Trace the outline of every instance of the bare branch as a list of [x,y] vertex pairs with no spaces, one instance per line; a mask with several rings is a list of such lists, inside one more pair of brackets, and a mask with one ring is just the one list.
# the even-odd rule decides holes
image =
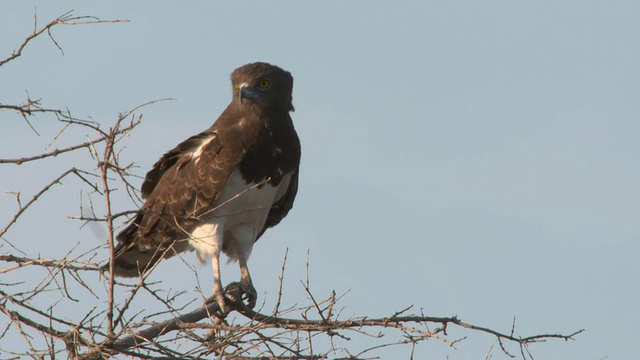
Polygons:
[[100,271],[100,267],[88,261],[83,261],[79,260],[62,258],[63,259],[34,259],[23,257],[19,257],[12,255],[0,255],[0,261],[17,263],[14,266],[2,269],[0,269],[0,274],[9,272],[18,268],[35,265],[36,266],[51,268],[64,269],[78,271]]
[[[523,345],[553,339],[572,340],[584,330],[580,330],[567,335],[559,334],[546,334],[523,337],[517,337],[512,334],[501,333],[487,328],[470,324],[463,322],[456,317],[410,316],[398,316],[410,309],[408,308],[400,311],[389,317],[381,318],[364,318],[344,320],[317,320],[285,318],[261,314],[247,307],[241,302],[232,302],[232,308],[255,323],[248,327],[252,329],[280,329],[298,332],[302,331],[331,333],[335,334],[336,330],[358,329],[375,327],[400,329],[409,333],[419,334],[414,338],[396,343],[399,344],[411,344],[432,337],[437,337],[437,334],[444,331],[444,326],[433,331],[423,330],[407,325],[412,323],[423,325],[427,323],[435,323],[443,325],[452,324],[463,328],[475,330],[496,336],[499,341],[508,340]],[[218,303],[212,303],[191,312],[160,323],[155,324],[143,330],[120,339],[112,343],[106,343],[100,346],[101,350],[109,349],[117,352],[136,347],[145,342],[151,341],[170,332],[196,328],[225,330],[225,326],[206,324],[196,324],[200,321],[219,311]],[[79,358],[92,358],[94,353],[89,352]],[[241,294],[236,294],[227,298],[231,300],[239,298]],[[451,346],[460,340],[450,342],[445,341]]]
[[49,190],[55,185],[60,183],[60,181],[68,175],[79,171],[75,168],[71,168],[60,175],[46,185],[37,193],[32,197],[30,201],[25,204],[26,205],[20,207],[13,217],[9,222],[4,228],[0,230],[0,239],[9,229],[27,209],[31,206],[45,193]]
[[73,16],[71,11],[64,14],[37,30],[34,29],[34,32],[26,38],[18,48],[12,52],[10,56],[0,61],[0,67],[22,55],[22,52],[31,41],[46,32],[47,32],[58,48],[60,48],[51,35],[50,30],[57,25],[81,25],[88,24],[111,23],[128,22],[128,20],[101,20],[95,17],[85,16]]
[[40,154],[28,157],[24,157],[19,159],[0,159],[0,164],[4,164],[11,163],[18,165],[20,165],[26,162],[44,159],[50,157],[55,157],[59,155],[64,153],[69,152],[83,148],[86,148],[93,144],[99,143],[105,141],[104,137],[94,139],[86,142],[71,146],[61,149],[56,149],[50,152]]

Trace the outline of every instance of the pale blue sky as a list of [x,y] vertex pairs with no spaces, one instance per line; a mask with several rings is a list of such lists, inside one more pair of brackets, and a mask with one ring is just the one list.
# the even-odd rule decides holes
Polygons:
[[[285,298],[289,304],[306,302],[299,280],[304,279],[306,252],[311,251],[311,284],[319,297],[352,289],[342,303],[356,315],[385,316],[412,304],[433,316],[457,315],[468,322],[508,332],[515,316],[519,335],[587,330],[572,342],[548,342],[530,347],[535,359],[630,359],[639,356],[635,340],[639,321],[640,231],[640,49],[638,45],[640,2],[578,1],[524,3],[512,1],[293,2],[64,2],[36,2],[40,25],[74,8],[76,14],[131,20],[127,23],[55,28],[53,32],[65,55],[44,37],[32,43],[19,59],[0,68],[0,103],[23,102],[26,91],[49,107],[68,107],[76,116],[90,116],[108,126],[116,114],[153,99],[177,99],[143,108],[144,122],[125,143],[122,163],[137,162],[142,176],[161,154],[188,136],[209,127],[230,100],[229,73],[238,66],[258,60],[275,63],[294,74],[294,120],[304,148],[299,196],[291,215],[256,244],[250,264],[260,301],[274,302],[282,256],[290,248]],[[70,184],[45,198],[7,237],[24,251],[47,258],[64,253],[80,240],[87,249],[106,240],[67,218],[78,213],[79,185]],[[47,116],[34,119],[38,138],[17,115],[1,112],[0,158],[40,153],[61,127]],[[69,166],[95,167],[85,156],[63,156],[40,163],[0,167],[0,191],[22,191],[25,198]],[[34,2],[3,3],[0,18],[0,58],[7,57],[33,28]],[[493,341],[492,337],[460,332],[471,337],[453,350],[434,341],[418,346],[419,359],[484,359]],[[161,265],[155,272],[175,290],[193,291],[187,268],[178,260]],[[53,146],[57,147],[86,139],[86,130],[66,132]],[[8,219],[16,203],[10,195],[0,194],[0,219]],[[407,358],[408,349],[381,350],[382,358]],[[205,293],[211,290],[210,268],[198,271]],[[132,208],[124,193],[116,193],[116,210]],[[236,264],[223,268],[223,283],[236,279]],[[82,306],[92,308],[98,300],[87,296]],[[494,360],[505,356],[494,350]]]

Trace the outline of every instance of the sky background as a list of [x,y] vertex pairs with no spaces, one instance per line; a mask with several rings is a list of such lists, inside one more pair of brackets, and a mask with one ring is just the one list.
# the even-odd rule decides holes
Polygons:
[[[518,336],[587,330],[572,342],[553,341],[529,347],[535,359],[637,359],[640,252],[640,44],[640,3],[631,1],[452,1],[194,2],[4,2],[0,14],[0,58],[8,57],[33,30],[34,11],[41,25],[68,11],[108,19],[129,19],[129,23],[58,27],[52,31],[64,55],[45,36],[31,43],[19,59],[0,67],[0,104],[14,104],[41,97],[46,108],[69,108],[75,116],[93,118],[108,128],[118,114],[155,99],[174,98],[142,108],[143,122],[123,143],[122,163],[135,162],[142,177],[159,156],[189,136],[209,127],[230,101],[230,72],[247,62],[266,61],[287,69],[294,75],[294,121],[303,146],[300,187],[294,208],[286,219],[257,243],[249,264],[261,302],[275,303],[282,259],[289,250],[284,299],[289,305],[306,303],[302,285],[309,251],[311,287],[319,298],[351,290],[341,303],[347,314],[385,317],[410,305],[430,316],[457,316],[470,323],[509,333],[514,316]],[[30,256],[59,257],[79,242],[86,249],[105,244],[105,229],[83,226],[67,217],[79,214],[80,182],[69,181],[45,198],[5,237]],[[0,158],[21,157],[86,140],[87,129],[70,129],[47,148],[62,126],[51,117],[41,116],[32,120],[39,137],[15,113],[1,112]],[[0,218],[4,227],[15,211],[15,198],[6,191],[21,191],[25,200],[71,165],[94,171],[96,165],[83,153],[20,166],[0,165]],[[457,332],[470,337],[453,349],[433,340],[420,345],[416,357],[422,359],[484,359],[495,339],[478,333]],[[189,269],[178,259],[161,264],[153,275],[175,290],[185,290],[196,297]],[[123,191],[114,194],[115,211],[129,210],[134,206]],[[197,270],[203,293],[212,289],[210,266]],[[379,351],[381,358],[408,358],[408,348],[392,348]],[[238,278],[237,264],[223,267],[223,284]],[[78,306],[95,307],[98,299],[85,297]],[[186,262],[195,262],[195,253],[184,255]],[[492,359],[507,358],[495,348]],[[103,248],[97,257],[108,257]]]

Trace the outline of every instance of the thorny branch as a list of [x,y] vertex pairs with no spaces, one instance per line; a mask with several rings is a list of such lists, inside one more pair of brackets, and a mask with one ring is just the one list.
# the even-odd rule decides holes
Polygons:
[[[102,20],[96,17],[90,16],[74,16],[71,10],[38,29],[34,29],[34,32],[25,38],[25,39],[17,49],[13,51],[10,56],[0,61],[0,66],[1,66],[21,56],[23,51],[31,41],[46,32],[57,47],[62,51],[53,37],[51,33],[52,28],[58,25],[81,25],[105,23],[109,23],[128,22],[128,20]],[[34,28],[37,28],[37,17],[34,15]]]
[[[70,146],[14,159],[0,159],[0,164],[51,163],[59,154],[74,154],[87,149],[95,165],[92,169],[64,168],[24,203],[20,191],[11,191],[18,206],[0,230],[0,275],[0,316],[6,319],[0,329],[0,339],[23,339],[23,347],[4,348],[17,342],[1,341],[0,350],[3,354],[41,358],[64,354],[75,359],[100,359],[121,353],[134,358],[178,358],[193,359],[213,356],[230,359],[314,359],[339,358],[360,359],[381,348],[392,346],[408,346],[412,359],[417,343],[433,338],[451,347],[467,338],[448,335],[448,328],[457,328],[468,332],[489,334],[495,338],[504,354],[513,357],[506,348],[511,344],[517,346],[523,359],[532,358],[528,345],[552,339],[573,340],[582,330],[566,335],[552,333],[520,337],[515,334],[515,321],[509,333],[467,323],[457,318],[406,314],[412,306],[385,317],[344,317],[338,305],[347,292],[337,296],[334,291],[322,301],[312,293],[307,259],[307,276],[301,287],[311,304],[287,307],[283,289],[286,255],[282,267],[276,304],[270,316],[244,306],[239,286],[231,284],[226,289],[231,308],[240,315],[232,320],[229,313],[221,318],[215,302],[185,313],[195,300],[180,302],[185,291],[173,292],[143,276],[133,285],[116,281],[110,264],[106,284],[104,267],[95,260],[114,255],[115,220],[134,211],[113,212],[117,191],[124,189],[134,205],[139,203],[138,193],[130,182],[132,165],[123,166],[119,163],[120,141],[131,134],[143,117],[134,114],[142,107],[157,102],[152,101],[119,115],[108,129],[93,121],[77,118],[68,110],[44,108],[39,100],[28,99],[23,105],[0,104],[0,110],[17,112],[37,134],[28,117],[53,114],[56,120],[64,124],[61,132],[70,127],[87,129],[92,135]],[[75,247],[58,257],[47,254],[28,254],[17,247],[9,236],[18,220],[30,215],[35,204],[47,199],[49,193],[67,188],[70,179],[78,180],[85,193],[102,199],[105,208],[97,211],[90,196],[90,216],[85,215],[81,202],[79,216],[69,216],[90,225],[107,224],[106,245],[80,250]],[[29,43],[43,34],[48,34],[53,43],[62,51],[50,32],[54,26],[124,22],[124,20],[103,20],[88,16],[74,16],[69,12],[39,28],[35,22],[33,31],[10,56],[0,62],[0,67],[20,57]],[[355,337],[371,339],[376,343],[356,351]],[[64,240],[53,237],[48,241],[64,247]],[[32,171],[28,165],[19,170]]]
[[[585,330],[580,330],[567,335],[561,334],[544,334],[522,337],[514,336],[513,331],[509,334],[496,331],[487,328],[466,323],[455,317],[437,317],[420,315],[406,316],[397,315],[407,311],[410,307],[389,317],[379,318],[351,318],[346,320],[328,319],[315,320],[286,318],[273,315],[264,315],[249,308],[241,302],[235,301],[230,306],[249,320],[250,324],[242,325],[256,333],[277,329],[282,332],[299,333],[311,332],[324,333],[330,336],[335,336],[339,330],[352,330],[362,333],[362,329],[387,328],[397,329],[407,334],[411,334],[414,342],[431,338],[436,338],[451,346],[462,339],[449,341],[441,335],[446,336],[447,325],[453,325],[494,335],[500,341],[510,341],[525,347],[530,344],[552,339],[571,340]],[[174,331],[186,331],[190,329],[205,329],[233,331],[237,330],[236,326],[197,323],[208,318],[219,311],[217,303],[211,303],[196,310],[150,326],[143,330],[125,336],[113,342],[105,343],[98,347],[100,352],[115,353],[137,347],[146,342],[151,342],[160,337]],[[239,299],[241,295],[231,284],[227,289],[227,294],[231,293],[230,299]],[[80,355],[81,360],[96,357],[96,350]],[[315,303],[298,310],[305,313],[312,308],[318,309]],[[442,325],[434,330],[428,330],[428,323]],[[386,343],[375,347],[394,345]],[[335,306],[335,297],[330,304]],[[327,358],[326,354],[319,358]],[[322,313],[317,314],[324,318]]]

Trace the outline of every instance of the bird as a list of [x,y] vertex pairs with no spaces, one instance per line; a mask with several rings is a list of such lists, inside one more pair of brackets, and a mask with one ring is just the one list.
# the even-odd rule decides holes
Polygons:
[[141,188],[141,196],[145,201],[130,223],[116,236],[118,243],[114,250],[113,265],[115,276],[139,277],[155,268],[159,261],[190,250],[195,250],[200,264],[211,260],[214,280],[213,293],[208,301],[216,301],[223,312],[227,311],[220,273],[220,253],[226,254],[231,261],[238,261],[241,272],[239,286],[249,307],[255,307],[257,296],[247,263],[255,242],[270,228],[279,224],[292,208],[298,189],[301,145],[290,114],[294,109],[292,102],[293,78],[289,72],[277,66],[262,62],[255,62],[236,68],[231,75],[233,97],[229,105],[209,128],[188,138],[164,154],[147,174]]

